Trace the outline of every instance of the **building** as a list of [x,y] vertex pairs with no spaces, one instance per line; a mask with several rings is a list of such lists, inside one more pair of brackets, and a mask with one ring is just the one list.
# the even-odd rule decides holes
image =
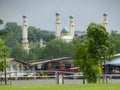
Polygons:
[[23,19],[22,32],[22,45],[24,49],[28,54],[29,52],[29,48],[28,35],[28,29],[27,16],[25,15],[23,15]]
[[[16,76],[17,77],[26,75],[26,72],[30,70],[30,66],[25,62],[24,61],[13,58],[7,58],[6,61],[8,64],[7,68],[6,69],[7,77],[15,77]],[[4,76],[4,72],[2,75],[2,71],[0,75],[3,76]]]
[[106,29],[108,32],[108,20],[107,16],[108,16],[105,12],[103,15],[103,25]]
[[[7,77],[21,77],[30,76],[28,77],[33,76],[37,76],[37,75],[39,76],[41,72],[43,72],[48,75],[53,75],[57,72],[64,72],[73,73],[77,72],[78,68],[76,67],[74,67],[73,60],[71,57],[61,57],[63,58],[58,58],[47,60],[38,60],[38,61],[36,60],[25,62],[24,61],[13,58],[7,58],[6,63],[7,61],[8,65],[6,69]],[[4,72],[0,72],[0,76],[4,77]]]
[[63,58],[58,58],[47,60],[32,61],[30,61],[28,62],[31,67],[32,69],[33,67],[33,71],[34,69],[37,73],[44,72],[49,75],[52,75],[56,73],[54,72],[69,72],[70,74],[70,72],[74,73],[78,71],[78,68],[76,67],[74,67],[73,60],[71,57],[61,57]]
[[68,17],[70,18],[69,30],[67,27],[65,27],[61,30],[60,24],[61,24],[60,18],[60,14],[58,13],[56,13],[56,23],[55,21],[56,25],[55,37],[58,38],[59,38],[67,42],[73,41],[72,40],[74,37],[74,17],[72,16]]
[[120,74],[120,57],[117,57],[111,61],[106,62],[105,67],[106,65],[106,72],[109,74]]

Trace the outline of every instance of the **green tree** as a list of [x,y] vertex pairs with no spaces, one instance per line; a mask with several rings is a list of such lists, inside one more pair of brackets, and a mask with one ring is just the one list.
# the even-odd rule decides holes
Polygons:
[[80,44],[78,45],[77,45],[76,49],[75,53],[76,52],[74,60],[75,65],[79,67],[79,71],[82,72],[83,72],[83,84],[85,84],[85,80],[87,76],[86,73],[87,75],[87,69],[89,62],[88,64],[89,60],[89,56],[88,49],[88,45],[86,44]]
[[118,53],[120,53],[120,34],[116,31],[112,31],[110,35],[110,44],[111,44],[115,43],[114,44],[115,49],[114,47],[115,50],[116,55]]
[[19,44],[20,44],[22,39],[20,38],[22,38],[22,34],[21,33],[22,27],[17,24],[18,23],[13,22],[10,22],[6,23],[6,24],[4,28],[4,32],[5,31],[9,33],[5,36],[0,37],[3,39],[1,40],[4,40],[6,46],[10,47],[11,48]]
[[[109,37],[108,33],[103,25],[94,23],[92,23],[88,26],[87,31],[87,35],[89,46],[88,45],[89,51],[90,55],[91,53],[91,58],[95,59],[94,60],[94,64],[96,65],[100,65],[99,64],[101,61],[101,65],[102,67],[102,62],[103,60],[105,65],[105,60],[110,60],[110,59],[113,55],[114,54],[113,47],[112,48],[109,42],[111,41],[109,41]],[[106,75],[106,71],[104,72]],[[107,69],[105,68],[104,66],[105,70]]]
[[81,35],[83,36],[77,36],[73,38],[72,43],[76,46],[80,44],[80,43],[84,43],[86,40],[86,35]]
[[[2,35],[6,35],[8,33],[4,30],[0,30],[0,37]],[[0,19],[0,25],[3,24],[3,20]]]
[[6,73],[7,61],[6,60],[8,56],[8,51],[4,44],[4,43],[0,38],[0,71],[5,72],[5,86],[7,84]]
[[32,26],[31,25],[28,29],[28,34],[29,42],[33,41],[34,42],[39,42],[41,38],[47,42],[53,39],[54,39],[54,35],[52,35],[49,31],[38,29]]
[[83,82],[85,85],[85,79],[86,79],[88,83],[96,83],[99,78],[100,71],[100,67],[99,67],[94,63],[95,61],[92,57],[91,59],[91,55],[88,50],[89,48],[88,47],[88,43],[83,43],[85,44],[79,44],[76,48],[76,52],[74,60],[75,65],[79,67],[80,72],[83,72]]
[[[105,65],[105,60],[111,60],[109,59],[113,56],[114,52],[114,48],[112,44],[110,44],[109,37],[109,36],[106,30],[102,25],[94,23],[90,23],[90,24],[87,29],[87,37],[84,43],[77,46],[75,57],[75,61],[74,59],[76,65],[79,66],[80,69],[83,73],[83,79],[88,79],[87,80],[88,83],[96,83],[100,78],[100,76],[102,68],[100,68],[100,63],[102,67],[102,62],[103,60]],[[104,67],[105,71],[107,69]],[[106,71],[104,72],[106,75]],[[84,84],[84,80],[83,81]]]
[[65,57],[73,57],[74,51],[74,44],[72,43],[68,43],[60,39],[55,39],[47,43],[46,47],[44,49],[43,53],[42,58],[52,58]]
[[29,60],[28,55],[25,51],[22,46],[18,45],[17,45],[11,49],[11,57],[16,58],[22,60]]

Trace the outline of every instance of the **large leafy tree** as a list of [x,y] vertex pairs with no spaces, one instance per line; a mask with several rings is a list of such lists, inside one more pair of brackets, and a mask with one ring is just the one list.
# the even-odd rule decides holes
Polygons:
[[0,72],[5,72],[4,76],[5,74],[5,84],[7,84],[6,77],[6,73],[7,61],[6,60],[9,55],[8,56],[8,52],[7,47],[5,47],[4,43],[0,38]]
[[109,60],[112,56],[114,54],[114,50],[112,45],[110,45],[109,40],[109,36],[105,28],[100,24],[92,23],[88,26],[87,31],[87,39],[85,40],[86,42],[78,46],[76,50],[75,61],[75,63],[78,67],[79,65],[80,70],[82,71],[84,76],[87,80],[88,83],[96,83],[98,79],[100,76],[101,70],[103,69],[100,69],[100,62],[102,67],[102,61]]
[[[90,53],[92,58],[93,58],[96,65],[98,64],[98,66],[100,61],[101,63],[101,67],[102,65],[103,60],[105,65],[105,60],[111,60],[109,59],[113,56],[114,52],[113,49],[113,45],[110,45],[109,35],[104,26],[100,24],[92,23],[88,26],[87,31],[87,35],[89,46],[88,45],[89,50],[89,54]],[[106,70],[105,66],[104,69]],[[103,72],[106,73],[106,71]]]
[[87,43],[83,43],[85,44],[81,44],[77,45],[76,50],[75,59],[74,60],[75,66],[76,64],[79,68],[80,72],[83,72],[83,82],[85,85],[85,79],[86,79],[88,83],[96,83],[99,78],[100,70],[101,70],[100,67],[96,66],[98,65],[96,64],[94,59],[92,58],[90,52],[89,54],[89,49],[88,45],[90,44]]
[[[91,23],[88,27],[87,31],[87,35],[89,44],[89,51],[92,55],[94,59],[95,57],[97,61],[98,60],[104,55],[106,55],[104,50],[106,50],[107,52],[107,50],[109,47],[108,48],[109,44],[109,36],[106,30],[102,25],[94,23]],[[103,52],[105,53],[102,53]]]

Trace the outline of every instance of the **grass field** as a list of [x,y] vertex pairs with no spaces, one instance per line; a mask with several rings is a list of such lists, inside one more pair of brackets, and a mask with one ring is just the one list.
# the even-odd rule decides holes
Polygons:
[[108,84],[72,84],[58,85],[35,85],[21,86],[15,86],[11,85],[5,86],[4,85],[0,86],[0,90],[120,90],[120,83],[110,83]]

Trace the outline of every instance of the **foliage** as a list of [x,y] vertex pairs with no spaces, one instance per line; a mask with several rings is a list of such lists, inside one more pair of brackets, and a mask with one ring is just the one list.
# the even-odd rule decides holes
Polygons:
[[89,51],[92,55],[93,58],[97,58],[95,59],[98,60],[105,55],[107,54],[105,52],[107,51],[109,44],[109,36],[105,28],[103,28],[105,27],[99,24],[91,23],[88,27],[87,31],[87,35],[89,44]]
[[75,46],[81,44],[79,43],[84,43],[86,39],[86,35],[81,35],[83,36],[77,36],[73,38],[72,42]]
[[7,48],[5,47],[4,43],[0,38],[0,71],[2,71],[2,72],[6,69],[7,65],[7,64],[6,60],[9,55],[8,54]]
[[11,49],[11,57],[16,58],[22,60],[28,60],[27,56],[28,58],[28,56],[24,49],[19,45],[17,45]]
[[119,33],[116,31],[112,31],[110,35],[110,42],[112,45],[113,43],[115,48],[113,49],[115,49],[115,53],[120,53],[120,33]]
[[101,71],[101,67],[96,65],[91,65],[86,68],[88,68],[90,69],[87,69],[86,74],[87,82],[90,83],[94,83],[98,82],[98,81],[100,78]]
[[109,40],[109,36],[105,28],[101,24],[91,23],[90,24],[87,29],[87,37],[86,42],[83,42],[85,43],[79,45],[76,50],[75,60],[74,60],[76,65],[79,66],[80,69],[83,73],[83,78],[84,76],[83,80],[84,79],[86,78],[88,83],[96,83],[100,77],[101,71],[103,69],[100,69],[100,61],[102,64],[102,60],[109,60],[114,53],[114,47],[110,45]]
[[0,25],[3,24],[3,20],[1,18],[0,21]]
[[91,55],[88,51],[88,43],[84,43],[86,44],[79,44],[76,48],[75,61],[74,59],[75,66],[76,64],[79,68],[80,72],[83,72],[83,83],[85,83],[85,79],[87,79],[87,82],[90,83],[96,83],[97,82],[99,78],[101,68],[100,70],[99,66],[98,68],[97,65],[94,64],[96,64],[94,59],[90,57],[92,56]]
[[14,22],[8,22],[7,24],[6,22],[5,28],[3,30],[9,33],[5,36],[0,37],[3,39],[1,40],[4,40],[6,46],[10,47],[11,48],[19,44],[20,44],[22,39],[20,38],[22,37],[21,30],[23,28],[16,23]]
[[41,58],[45,58],[44,57],[49,59],[52,58],[65,57],[69,56],[72,57],[74,53],[74,44],[70,43],[68,43],[60,39],[55,39],[47,43],[46,47],[45,47],[42,55],[43,57]]
[[[108,60],[112,57],[110,56],[114,56],[111,54],[114,54],[111,47],[110,48],[109,41],[110,43],[109,38],[109,37],[108,33],[103,25],[94,23],[92,23],[88,26],[87,31],[87,35],[89,46],[88,45],[89,50],[87,51],[91,54],[91,58],[94,60],[94,63],[91,68],[95,65],[95,66],[99,67],[101,61],[102,64],[103,60],[105,64],[105,60]],[[92,69],[90,70],[93,76],[90,80],[92,82],[96,82],[92,80],[94,80],[94,78],[98,78],[95,76],[100,74],[101,73],[96,74],[98,73],[95,73],[94,69]],[[106,71],[106,68],[105,69]]]
[[75,53],[76,52],[75,56],[75,60],[74,61],[75,65],[79,67],[80,72],[83,72],[83,83],[85,83],[85,81],[87,73],[87,68],[89,64],[89,56],[90,58],[88,51],[88,45],[86,44],[80,44],[78,45],[77,45],[76,49]]
[[35,27],[31,26],[28,28],[28,32],[29,42],[33,41],[34,42],[39,42],[41,38],[47,42],[54,38],[54,35],[53,35],[49,32],[45,30],[37,29]]
[[[0,37],[2,35],[6,35],[8,33],[4,30],[0,30]],[[0,25],[3,24],[3,20],[0,19]]]

